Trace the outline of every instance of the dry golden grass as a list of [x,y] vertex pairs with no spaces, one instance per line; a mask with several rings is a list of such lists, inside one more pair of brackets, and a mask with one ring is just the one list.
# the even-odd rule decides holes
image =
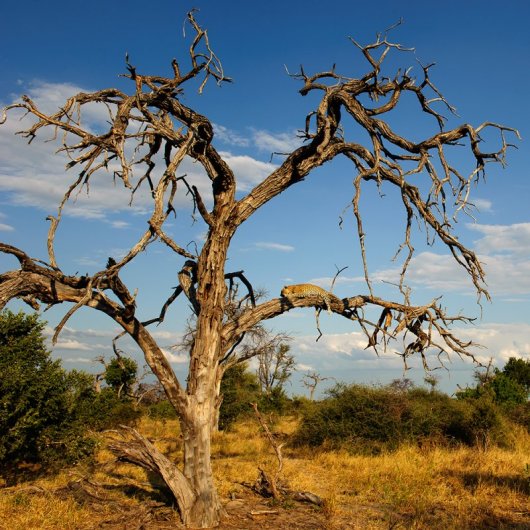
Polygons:
[[[347,521],[360,521],[357,526],[351,522],[349,528],[438,528],[442,529],[487,528],[530,528],[530,474],[527,465],[530,465],[530,436],[522,429],[517,429],[515,448],[509,451],[495,448],[482,452],[466,447],[451,450],[435,447],[423,450],[412,446],[404,447],[394,452],[377,456],[361,456],[340,452],[285,451],[283,476],[288,480],[292,489],[314,492],[326,500],[324,508],[327,520],[336,519],[341,529]],[[255,437],[255,424],[240,424],[235,432],[222,435],[222,443],[231,449],[233,457],[227,454],[215,462],[221,491],[225,493],[234,485],[230,477],[236,476],[248,481],[256,478],[256,460],[274,471],[276,464],[273,453],[263,440]],[[285,426],[279,425],[279,431],[288,432]]]
[[[394,452],[377,456],[360,456],[347,453],[284,449],[284,465],[282,477],[293,490],[310,491],[324,498],[324,505],[314,512],[315,528],[334,529],[488,529],[530,529],[530,436],[521,429],[514,433],[515,447],[509,451],[496,448],[483,452],[470,448],[457,449],[404,447]],[[145,509],[146,504],[161,500],[148,482],[144,471],[129,465],[112,465],[112,456],[103,449],[97,455],[98,464],[89,470],[83,467],[64,471],[52,478],[44,478],[12,488],[0,489],[0,530],[126,528],[127,516],[137,521],[145,516],[147,528],[175,528],[175,519],[155,521]],[[242,496],[249,502],[248,491],[241,483],[255,481],[258,465],[273,473],[278,469],[274,452],[260,433],[256,422],[250,420],[236,426],[232,431],[216,434],[212,442],[214,470],[220,494],[226,500],[234,496]],[[138,427],[141,432],[156,441],[157,446],[177,460],[181,458],[179,442],[175,438],[177,423],[173,421],[159,422],[143,418]],[[72,482],[89,479],[88,486],[106,484],[103,492],[105,502],[79,502],[71,488]],[[276,424],[274,430],[288,436],[296,427],[296,421],[286,418]],[[265,521],[250,521],[243,528],[282,528],[280,520],[268,527]],[[284,506],[295,519],[298,504],[288,504]],[[295,527],[290,521],[289,528],[305,528],[303,524]],[[66,493],[58,496],[61,487]]]

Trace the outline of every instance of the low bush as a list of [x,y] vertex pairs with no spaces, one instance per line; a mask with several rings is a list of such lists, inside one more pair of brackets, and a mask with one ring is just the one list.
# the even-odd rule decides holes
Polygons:
[[163,399],[159,401],[152,403],[145,407],[146,414],[154,419],[167,420],[178,418],[175,409],[167,399]]
[[248,365],[245,363],[239,363],[229,368],[225,373],[221,383],[221,391],[222,399],[219,418],[219,427],[222,431],[228,429],[235,421],[251,414],[252,410],[249,404],[258,401],[260,396],[260,386],[256,375],[248,371]]
[[353,452],[375,454],[385,450],[395,449],[404,443],[433,443],[445,445],[465,444],[486,447],[491,444],[509,446],[510,440],[506,419],[497,405],[489,399],[455,400],[442,393],[423,389],[400,391],[394,388],[357,385],[340,385],[329,391],[329,397],[321,401],[308,404],[302,409],[302,418],[293,442],[297,445],[319,446],[333,448],[345,448]]
[[74,370],[69,372],[63,369],[59,361],[51,359],[50,353],[46,348],[43,334],[44,323],[40,322],[37,315],[16,314],[4,310],[0,315],[0,413],[0,466],[12,475],[26,463],[33,463],[46,468],[58,467],[74,463],[91,455],[97,443],[93,431],[104,429],[123,423],[132,423],[139,415],[130,402],[119,398],[114,390],[107,388],[97,394],[93,387],[93,375]]

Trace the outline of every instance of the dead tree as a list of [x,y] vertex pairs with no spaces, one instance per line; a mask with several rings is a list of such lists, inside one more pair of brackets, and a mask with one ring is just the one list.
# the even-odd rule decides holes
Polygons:
[[303,376],[302,382],[304,386],[309,389],[310,393],[309,398],[310,401],[313,401],[316,388],[320,382],[327,380],[331,378],[321,376],[318,372],[314,371],[310,371]]
[[262,351],[258,356],[258,366],[257,373],[262,392],[266,395],[270,397],[275,390],[282,392],[294,369],[296,364],[294,357],[290,352],[290,346],[283,342],[280,342]]
[[[403,339],[402,357],[419,354],[425,362],[427,351],[472,356],[471,343],[460,340],[449,327],[455,322],[470,322],[465,316],[449,316],[436,300],[421,306],[413,305],[403,279],[414,250],[411,239],[412,221],[424,223],[434,237],[443,243],[468,274],[479,295],[487,295],[481,262],[454,234],[453,215],[468,208],[473,184],[484,174],[488,161],[504,164],[510,135],[517,131],[489,121],[475,127],[466,123],[447,130],[440,109],[453,110],[430,79],[431,65],[422,66],[416,79],[410,69],[390,74],[382,70],[388,53],[411,53],[382,35],[369,46],[351,42],[367,62],[367,72],[355,78],[331,70],[310,75],[302,69],[292,76],[302,84],[300,95],[318,95],[320,103],[304,120],[303,145],[286,154],[279,166],[244,196],[237,199],[235,174],[215,148],[212,122],[182,102],[186,85],[198,79],[200,92],[210,79],[220,84],[229,81],[203,30],[190,12],[187,18],[195,34],[189,50],[190,66],[185,68],[174,59],[171,76],[144,75],[127,61],[128,76],[133,88],[130,95],[115,87],[70,97],[53,115],[42,111],[28,96],[3,110],[0,123],[16,108],[35,118],[32,126],[20,133],[30,141],[47,129],[63,142],[61,148],[69,157],[64,197],[55,216],[49,216],[48,259],[36,259],[12,245],[0,244],[0,251],[17,259],[20,267],[0,274],[0,308],[16,297],[35,307],[39,304],[54,305],[66,302],[72,304],[55,329],[54,341],[71,315],[84,305],[106,314],[136,342],[178,414],[182,428],[184,459],[182,470],[159,455],[151,444],[134,435],[137,450],[129,459],[152,470],[160,470],[174,496],[185,526],[214,527],[223,512],[213,480],[210,458],[211,418],[215,411],[220,374],[245,334],[259,323],[299,307],[322,307],[322,298],[314,294],[290,299],[275,297],[256,305],[251,284],[242,272],[225,271],[229,245],[238,228],[266,203],[309,177],[312,171],[340,156],[350,160],[353,174],[352,208],[357,224],[360,255],[365,271],[367,290],[342,299],[330,297],[326,309],[360,326],[370,347],[384,347],[399,334]],[[147,228],[121,260],[111,261],[95,274],[82,276],[63,270],[55,253],[55,238],[65,204],[90,183],[95,172],[122,184],[133,195],[147,186],[153,201]],[[406,221],[402,248],[405,253],[400,285],[403,296],[399,302],[376,297],[370,282],[365,254],[365,238],[359,205],[362,190],[370,183],[395,189],[401,200]],[[157,240],[168,246],[183,263],[175,291],[161,299],[161,315],[146,322],[137,317],[136,298],[120,277],[120,271]],[[169,305],[183,292],[196,319],[196,329],[189,351],[189,376],[186,384],[178,379],[149,327],[162,320]],[[187,197],[208,231],[202,248],[192,251],[168,234],[166,221],[175,210],[177,197]],[[426,138],[415,142],[398,134],[384,117],[396,111],[404,94],[415,99],[419,111],[432,117],[435,129]],[[203,168],[211,183],[211,203],[203,199],[197,185],[178,173],[180,165],[187,157]],[[454,146],[464,144],[475,166],[470,175],[464,174],[452,165],[446,154]],[[84,123],[84,110],[94,103],[108,108],[108,121],[96,129]],[[230,315],[226,311],[230,281],[236,279],[245,290],[245,301]],[[370,138],[365,146],[345,136],[341,123],[347,114]],[[500,144],[494,149],[484,149],[481,133],[487,130],[498,131]],[[380,317],[371,321],[364,310],[370,306],[380,311]]]

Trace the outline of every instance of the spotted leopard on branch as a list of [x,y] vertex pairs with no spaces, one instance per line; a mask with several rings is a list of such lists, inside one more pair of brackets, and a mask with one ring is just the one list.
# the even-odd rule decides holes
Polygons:
[[281,296],[288,299],[297,298],[304,298],[314,296],[316,296],[320,298],[324,304],[329,314],[331,314],[331,309],[330,305],[332,300],[337,301],[338,299],[335,295],[316,285],[310,284],[296,284],[294,285],[284,286],[281,292]]

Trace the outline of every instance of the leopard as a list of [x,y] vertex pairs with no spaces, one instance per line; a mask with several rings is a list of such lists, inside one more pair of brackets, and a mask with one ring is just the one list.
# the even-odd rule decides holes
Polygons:
[[337,301],[339,300],[335,295],[318,286],[311,284],[296,284],[294,285],[284,286],[281,292],[281,296],[288,299],[299,298],[303,298],[313,296],[317,296],[321,298],[327,310],[328,314],[331,314],[331,309],[330,305],[331,301]]

